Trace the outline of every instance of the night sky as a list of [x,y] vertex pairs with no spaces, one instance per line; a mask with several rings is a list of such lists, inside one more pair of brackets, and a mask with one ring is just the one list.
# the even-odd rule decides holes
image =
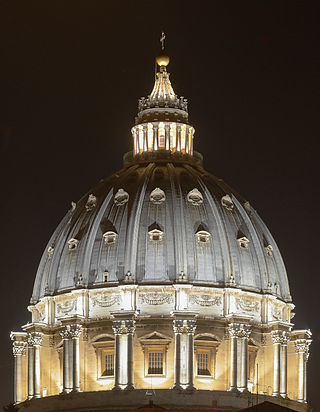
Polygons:
[[132,148],[130,129],[137,111],[137,99],[151,92],[154,76],[154,58],[160,50],[159,37],[162,29],[167,33],[167,52],[172,59],[168,68],[175,92],[188,98],[190,120],[195,128],[195,149],[204,155],[205,169],[222,178],[246,198],[260,214],[278,243],[287,268],[296,315],[293,320],[298,328],[311,328],[314,338],[308,365],[310,402],[315,406],[320,403],[320,337],[319,304],[320,275],[318,262],[320,254],[319,199],[319,101],[320,65],[319,6],[313,1],[170,1],[35,1],[0,1],[0,63],[1,235],[0,243],[1,257],[0,404],[7,404],[13,397],[13,359],[9,335],[11,330],[17,331],[32,318],[27,309],[39,260],[53,231],[69,208],[72,201],[76,201],[100,180],[122,167],[122,155]]

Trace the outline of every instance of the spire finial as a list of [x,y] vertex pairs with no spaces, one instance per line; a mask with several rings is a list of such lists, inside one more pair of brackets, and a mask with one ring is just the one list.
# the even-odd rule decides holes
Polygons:
[[164,32],[165,31],[162,31],[160,39],[161,47],[161,48],[164,52],[165,46],[165,42],[166,36]]

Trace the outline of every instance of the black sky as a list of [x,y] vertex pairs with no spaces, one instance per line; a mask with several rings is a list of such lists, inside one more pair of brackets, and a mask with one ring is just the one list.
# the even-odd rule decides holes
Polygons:
[[149,94],[153,85],[154,57],[159,51],[158,37],[162,29],[167,33],[167,50],[172,59],[169,68],[175,92],[188,98],[190,119],[196,130],[195,148],[205,155],[205,166],[209,171],[225,180],[247,199],[256,208],[276,239],[285,260],[296,310],[295,327],[312,329],[314,339],[309,360],[309,396],[313,405],[319,404],[320,336],[319,306],[320,276],[318,265],[320,252],[319,199],[319,74],[320,64],[319,8],[316,1],[183,1],[57,1],[12,1],[0,1],[0,78],[1,220],[1,258],[0,401],[3,405],[12,400],[13,362],[9,334],[31,319],[27,310],[38,262],[52,232],[69,208],[72,200],[77,200],[101,179],[121,168],[123,153],[131,149],[130,128],[133,124],[139,97]]

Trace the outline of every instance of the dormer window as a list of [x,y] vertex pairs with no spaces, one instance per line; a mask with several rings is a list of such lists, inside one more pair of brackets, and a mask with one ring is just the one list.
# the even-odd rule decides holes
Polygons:
[[200,244],[204,244],[209,243],[211,235],[210,234],[210,233],[204,230],[200,230],[202,231],[199,231],[195,234],[197,242]]
[[266,246],[265,249],[266,252],[268,256],[272,256],[273,254],[273,248],[270,244]]
[[117,206],[121,206],[128,202],[129,198],[129,194],[126,192],[121,188],[117,191],[117,192],[114,197],[114,202]]
[[72,238],[67,242],[68,244],[69,250],[72,251],[76,250],[78,246],[79,242],[80,241],[74,238]]
[[150,197],[150,201],[155,204],[162,204],[165,200],[165,193],[160,188],[156,188],[151,192]]
[[102,278],[103,282],[108,282],[109,280],[110,275],[108,271],[104,271],[102,274]]
[[108,231],[103,234],[104,241],[106,245],[111,245],[116,243],[117,238],[118,234],[112,231]]
[[193,205],[197,206],[202,204],[203,202],[203,197],[199,190],[197,188],[193,188],[188,194],[187,197],[187,201],[191,203]]
[[155,242],[159,242],[163,240],[164,233],[161,230],[155,229],[148,232],[150,241]]
[[227,210],[232,211],[234,207],[234,204],[231,198],[227,193],[226,195],[221,198],[221,202],[222,204]]
[[239,246],[241,249],[245,249],[247,250],[249,246],[250,241],[247,237],[243,236],[244,237],[241,237],[237,239]]
[[91,211],[96,205],[97,199],[93,194],[90,194],[88,197],[87,202],[85,207],[87,211]]

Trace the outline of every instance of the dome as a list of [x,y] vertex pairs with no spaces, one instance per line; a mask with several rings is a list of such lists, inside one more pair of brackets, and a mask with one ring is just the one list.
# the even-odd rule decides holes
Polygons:
[[71,207],[51,237],[42,256],[36,277],[30,307],[33,320],[11,335],[15,360],[15,404],[21,403],[20,411],[71,410],[137,410],[137,405],[146,401],[146,395],[154,396],[167,412],[184,408],[187,402],[194,411],[204,408],[237,411],[258,400],[261,394],[284,406],[294,405],[294,410],[306,412],[306,367],[311,341],[311,332],[307,330],[292,330],[293,309],[285,267],[280,253],[273,237],[250,203],[224,182],[204,169],[201,155],[193,150],[195,128],[189,123],[186,99],[175,94],[165,66],[159,60],[154,87],[149,96],[139,99],[137,116],[132,130],[133,150],[124,156],[122,169],[101,181]]
[[45,296],[81,287],[92,287],[112,285],[129,281],[138,284],[170,284],[183,281],[188,283],[225,287],[229,285],[246,290],[262,293],[271,292],[287,302],[291,300],[286,272],[278,247],[266,226],[248,202],[240,196],[221,179],[217,178],[204,170],[199,156],[175,156],[164,151],[157,159],[151,152],[142,159],[127,158],[123,169],[111,176],[102,180],[81,199],[67,214],[52,236],[42,257],[35,282],[32,300],[36,301]]

